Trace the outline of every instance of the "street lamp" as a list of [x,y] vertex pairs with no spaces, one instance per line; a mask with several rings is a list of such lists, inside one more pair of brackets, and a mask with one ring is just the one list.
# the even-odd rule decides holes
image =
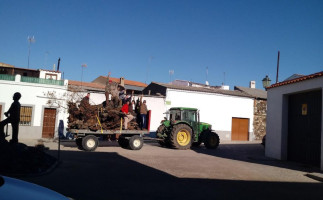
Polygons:
[[269,78],[267,74],[266,77],[262,80],[263,86],[265,89],[270,86],[271,82],[270,78]]

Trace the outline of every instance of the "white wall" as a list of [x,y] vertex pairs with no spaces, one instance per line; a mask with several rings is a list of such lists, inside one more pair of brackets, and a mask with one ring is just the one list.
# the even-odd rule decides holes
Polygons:
[[[323,89],[323,77],[318,77],[320,78],[316,78],[295,83],[268,89],[267,93],[268,97],[267,102],[267,117],[266,140],[266,146],[265,152],[266,156],[274,158],[283,160],[287,159],[287,136],[288,132],[287,128],[288,118],[288,95],[292,94],[297,93],[305,92],[318,89]],[[323,124],[322,122],[321,133],[321,170],[323,170]],[[323,111],[322,113],[322,120],[323,118]],[[323,108],[323,101],[322,106]]]
[[39,78],[46,79],[46,74],[56,75],[57,76],[57,80],[61,80],[61,73],[52,71],[40,70],[40,73]]
[[[46,103],[49,99],[46,94],[50,91],[50,92],[54,91],[57,97],[62,97],[66,93],[67,87],[67,82],[66,80],[64,86],[60,86],[43,84],[37,84],[31,83],[19,82],[20,75],[16,75],[16,81],[8,81],[0,80],[0,102],[3,110],[1,114],[1,120],[5,119],[4,112],[8,111],[13,101],[12,99],[14,92],[20,92],[22,96],[19,102],[20,102],[21,106],[33,106],[32,121],[31,126],[19,126],[19,138],[42,138],[42,125],[44,112],[44,108],[49,108],[50,106]],[[66,128],[67,122],[67,110],[57,109],[58,113],[57,114],[55,127],[56,127],[55,135],[57,135],[57,128],[59,124],[59,120],[63,120]],[[59,100],[62,106],[67,107],[65,100]],[[10,129],[11,132],[11,126]]]
[[143,100],[146,100],[146,103],[148,110],[151,110],[150,130],[151,132],[155,132],[158,128],[160,124],[160,123],[164,118],[167,115],[163,114],[167,111],[165,104],[165,100],[164,97],[158,97],[146,96],[148,97],[143,97]]
[[253,132],[253,104],[254,100],[251,98],[240,97],[210,93],[204,93],[193,91],[184,91],[171,89],[167,89],[167,95],[166,101],[171,102],[171,104],[166,106],[168,110],[171,107],[185,107],[198,108],[200,111],[200,121],[212,124],[212,129],[216,131],[220,135],[221,139],[226,140],[231,140],[232,117],[245,118],[249,118],[249,139],[253,140],[254,137]]

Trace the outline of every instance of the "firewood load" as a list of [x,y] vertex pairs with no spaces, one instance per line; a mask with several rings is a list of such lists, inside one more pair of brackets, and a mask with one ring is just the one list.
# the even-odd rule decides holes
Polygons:
[[[108,105],[103,104],[97,105],[83,104],[81,103],[78,107],[76,103],[70,102],[68,104],[68,110],[69,114],[68,121],[68,128],[73,129],[88,129],[94,131],[101,130],[101,126],[103,130],[120,130],[121,122],[121,118],[123,124],[124,122],[123,118],[124,114],[120,111],[122,107],[116,106],[112,101],[108,101]],[[136,121],[135,117],[128,125],[128,130],[140,130],[139,126]]]

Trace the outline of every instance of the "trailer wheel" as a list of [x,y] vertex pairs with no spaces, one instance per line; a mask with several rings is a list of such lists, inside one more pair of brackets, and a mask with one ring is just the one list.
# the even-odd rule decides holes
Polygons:
[[127,139],[122,135],[121,135],[118,140],[118,143],[120,147],[124,148],[128,148],[129,144],[129,140]]
[[78,146],[79,149],[83,150],[82,142],[82,138],[77,138],[75,141],[77,146]]
[[219,146],[220,140],[218,134],[214,132],[209,131],[209,132],[206,133],[205,138],[204,144],[206,148],[211,149],[215,149]]
[[99,143],[98,138],[96,136],[92,135],[87,135],[89,136],[84,137],[82,141],[82,146],[85,151],[94,151],[97,147]]
[[138,135],[136,135],[132,136],[129,140],[129,145],[130,149],[135,150],[140,150],[142,148],[143,144],[143,138]]

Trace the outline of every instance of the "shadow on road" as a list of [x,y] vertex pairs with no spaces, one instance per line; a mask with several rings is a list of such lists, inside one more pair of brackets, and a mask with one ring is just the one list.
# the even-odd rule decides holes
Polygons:
[[[215,149],[207,149],[203,144],[198,147],[192,147],[191,150],[195,151],[195,152],[212,156],[234,160],[260,164],[272,166],[289,169],[301,171],[310,173],[315,172],[321,172],[318,167],[302,163],[293,162],[284,160],[279,160],[271,158],[265,156],[265,150],[264,146],[259,143],[241,143],[228,143],[220,144],[218,148],[214,150]],[[112,141],[100,140],[99,145],[101,147],[120,147],[116,141]],[[146,139],[144,144],[154,146],[157,148],[169,148],[160,146],[156,140]],[[74,141],[66,140],[61,142],[62,145],[66,147],[73,147],[78,148]],[[173,149],[177,152],[178,150]]]
[[[222,180],[179,178],[156,169],[149,167],[128,159],[115,153],[92,152],[72,151],[61,151],[61,162],[58,167],[51,172],[45,175],[36,177],[23,177],[22,179],[47,187],[76,200],[125,199],[152,199],[156,200],[163,199],[209,199],[284,199],[317,199],[323,196],[323,184],[315,183],[266,182]],[[201,149],[195,149],[203,153],[209,152],[210,155],[228,157],[227,147],[225,146],[216,151],[212,151]],[[58,151],[49,151],[50,154],[56,155]]]
[[193,147],[192,150],[198,153],[229,159],[247,162],[273,166],[290,169],[307,172],[320,172],[320,169],[317,167],[305,164],[287,161],[283,161],[270,158],[265,156],[265,148],[259,143],[231,143],[227,144],[220,144],[218,148],[214,150],[210,149],[206,149],[202,144],[200,147]]

